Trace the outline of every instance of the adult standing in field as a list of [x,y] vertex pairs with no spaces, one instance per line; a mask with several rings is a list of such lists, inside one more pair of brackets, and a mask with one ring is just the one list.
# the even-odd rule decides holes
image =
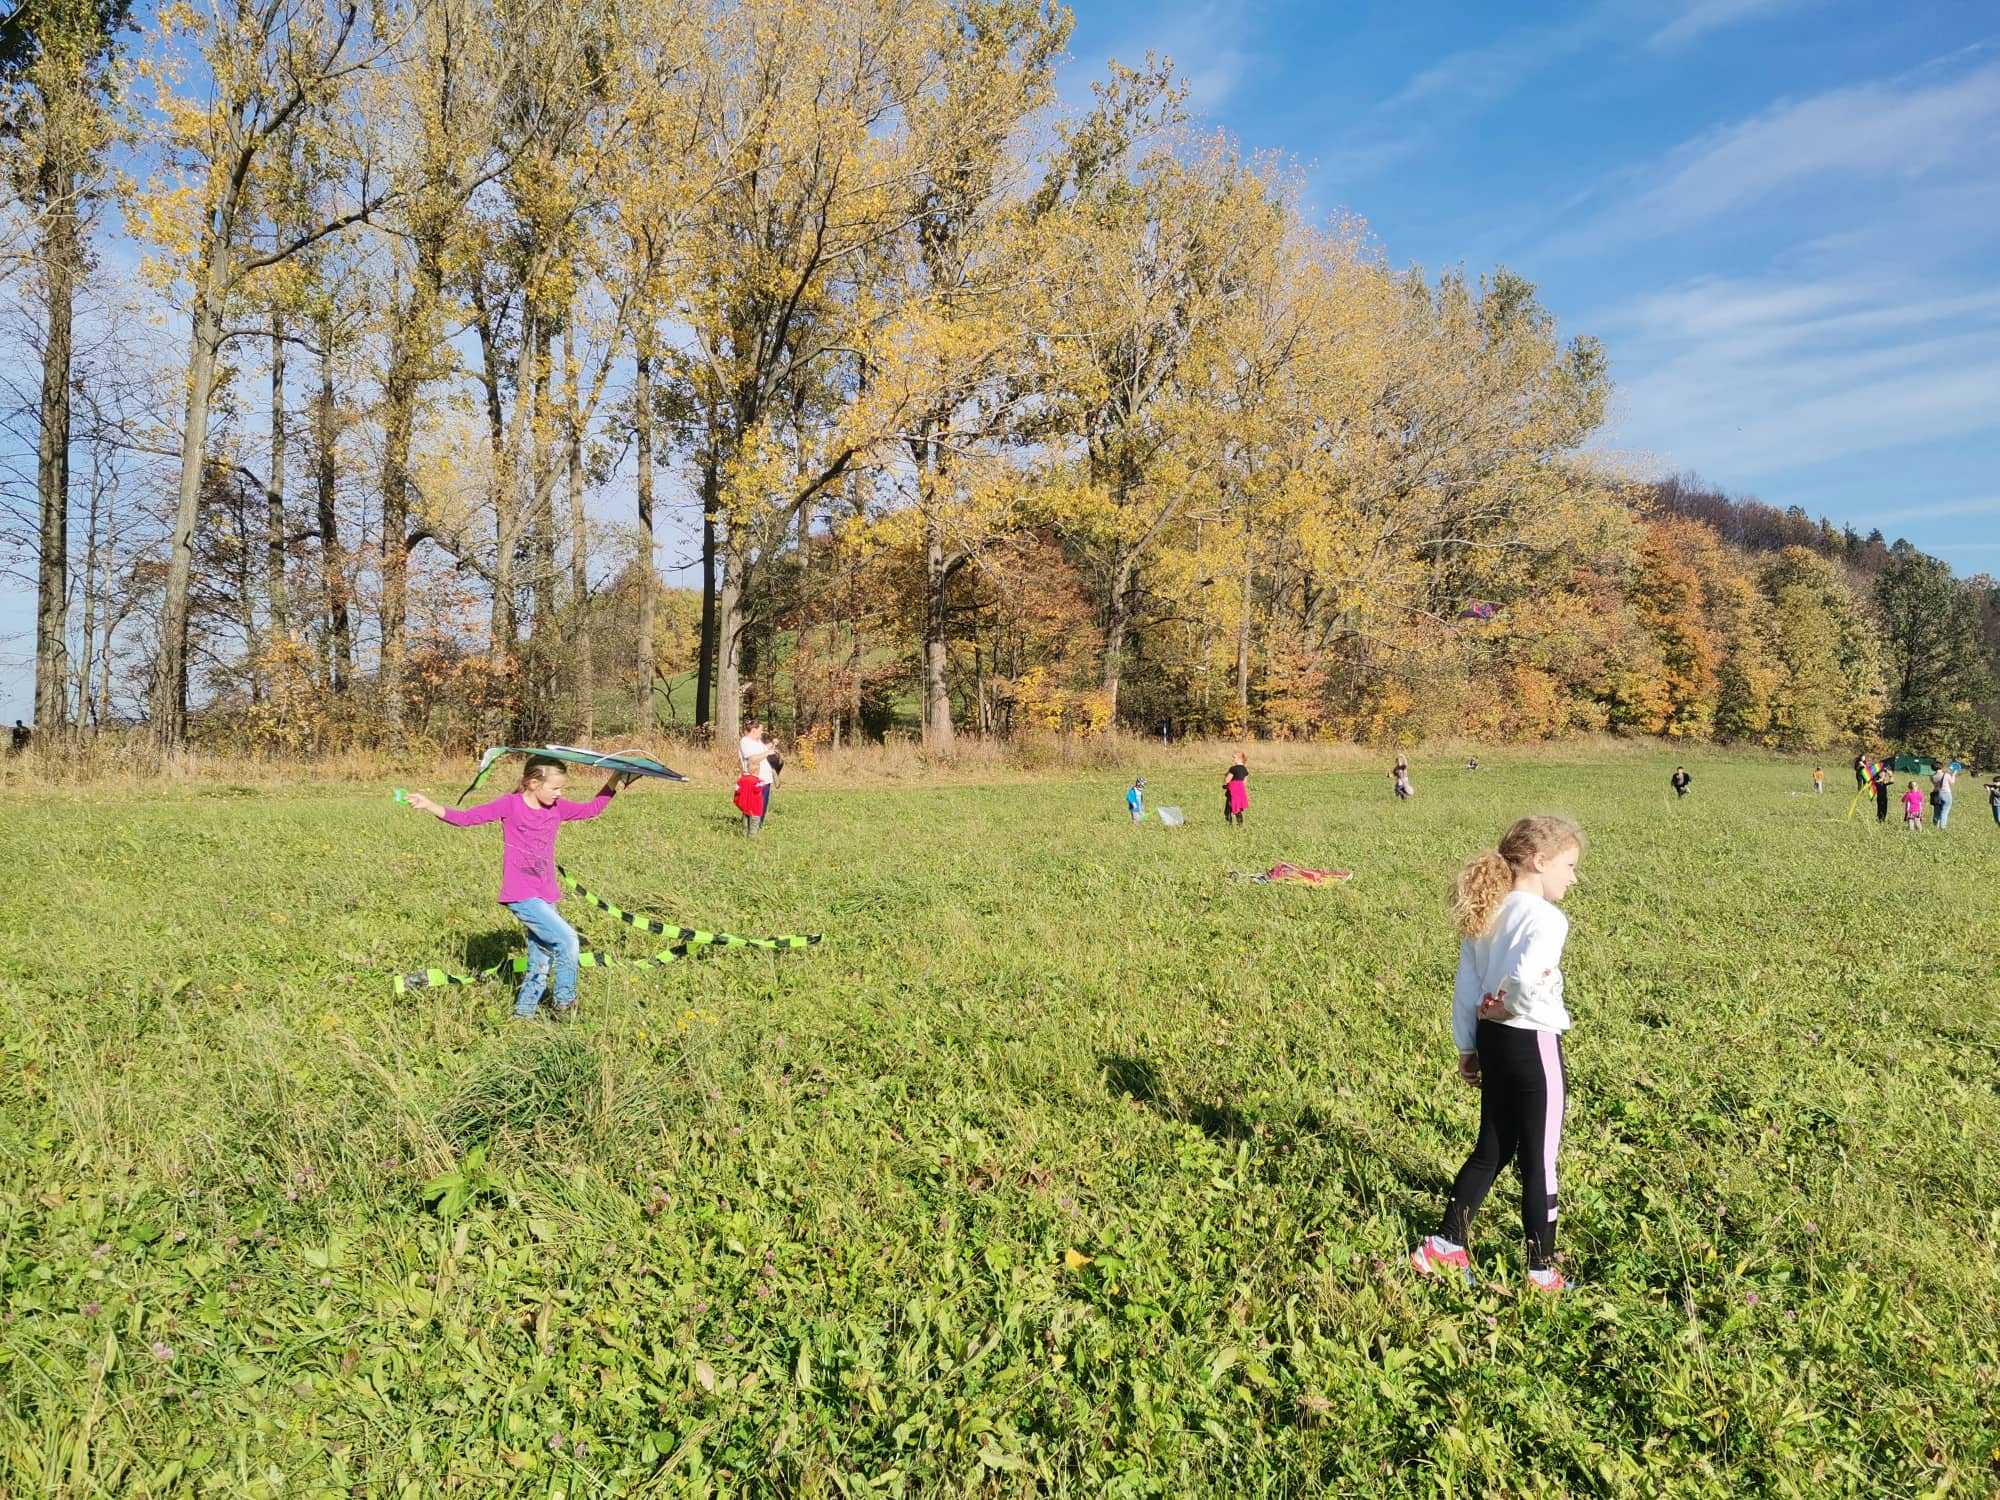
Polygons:
[[739,742],[739,771],[741,775],[755,775],[762,794],[762,809],[758,817],[759,826],[769,812],[777,774],[783,763],[778,756],[778,745],[766,739],[764,722],[757,720],[749,724]]
[[1854,759],[1853,764],[1856,792],[1860,793],[1866,788],[1868,781],[1868,758],[1865,752],[1858,752]]
[[1410,800],[1413,794],[1407,757],[1399,754],[1391,774],[1393,780],[1395,797],[1400,801]]
[[1691,784],[1692,777],[1686,770],[1684,766],[1677,766],[1670,780],[1670,784],[1675,792],[1677,800],[1686,796]]
[[1991,812],[1996,826],[2000,826],[2000,776],[1984,785],[1988,793]]
[[10,753],[17,755],[25,752],[31,741],[32,732],[18,717],[12,728]]
[[1934,827],[1941,831],[1947,827],[1951,810],[1957,774],[1955,761],[1940,764],[1933,774],[1932,799]]

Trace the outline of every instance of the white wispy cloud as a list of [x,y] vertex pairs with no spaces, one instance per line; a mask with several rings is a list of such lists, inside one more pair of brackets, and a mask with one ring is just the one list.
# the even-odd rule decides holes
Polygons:
[[1990,496],[1968,500],[1951,500],[1927,503],[1871,513],[1871,517],[1876,523],[1884,525],[1909,521],[1988,515],[2000,515],[2000,496]]
[[1630,0],[1602,0],[1574,16],[1554,24],[1513,28],[1484,45],[1454,50],[1428,63],[1370,110],[1360,122],[1320,152],[1320,174],[1336,182],[1365,179],[1428,147],[1433,141],[1525,87],[1545,71],[1629,31]]
[[1648,37],[1648,45],[1656,50],[1669,50],[1682,47],[1709,33],[1731,27],[1792,7],[1799,0],[1692,0],[1682,6],[1679,14]]
[[1145,25],[1131,28],[1105,51],[1105,57],[1078,56],[1081,67],[1066,79],[1065,95],[1073,93],[1078,101],[1086,98],[1089,83],[1103,77],[1106,56],[1133,66],[1149,53],[1171,59],[1188,89],[1188,103],[1197,114],[1212,115],[1227,105],[1256,66],[1258,56],[1252,42],[1254,19],[1248,7],[1209,0],[1188,4],[1168,4],[1157,8]]
[[[1639,298],[1605,319],[1605,329],[1629,376],[1621,380],[1617,420],[1606,441],[1666,453],[1709,474],[1754,479],[1868,452],[1961,438],[2000,427],[2000,293],[1985,288],[1941,289],[1914,278],[1853,275],[1814,282],[1706,277]],[[1965,501],[1961,515],[1979,514],[1984,501]]]
[[[1932,67],[1910,77],[1860,84],[1774,105],[1758,115],[1696,137],[1653,164],[1629,168],[1619,176],[1623,190],[1600,215],[1552,238],[1539,253],[1548,256],[1582,254],[1687,231],[1729,215],[1739,215],[1780,195],[1831,183],[1850,193],[1862,185],[1885,191],[1991,198],[2000,183],[2000,60],[1972,68]],[[1859,232],[1878,237],[1891,230],[1907,236],[1911,223],[1901,218],[1868,224]]]

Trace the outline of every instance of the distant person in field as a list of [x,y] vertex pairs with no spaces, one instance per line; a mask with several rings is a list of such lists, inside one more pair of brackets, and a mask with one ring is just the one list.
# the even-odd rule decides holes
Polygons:
[[1450,1014],[1461,1078],[1481,1091],[1478,1143],[1456,1176],[1440,1231],[1425,1238],[1409,1256],[1414,1269],[1429,1273],[1451,1272],[1473,1283],[1469,1251],[1473,1219],[1504,1165],[1516,1163],[1522,1186],[1521,1213],[1532,1284],[1541,1291],[1560,1292],[1567,1284],[1554,1264],[1557,1226],[1557,1159],[1568,1093],[1562,1036],[1571,1026],[1560,965],[1570,924],[1558,906],[1574,883],[1585,839],[1577,825],[1558,817],[1536,816],[1517,820],[1494,849],[1470,859],[1457,876],[1451,911],[1462,943]]
[[1125,803],[1133,823],[1138,823],[1144,820],[1143,797],[1143,790],[1146,784],[1144,777],[1139,777],[1131,784],[1125,796]]
[[1398,800],[1404,801],[1411,800],[1413,793],[1407,756],[1398,755],[1392,774],[1395,795]]
[[611,777],[591,802],[562,800],[568,774],[564,763],[544,755],[529,758],[516,790],[485,804],[466,809],[446,808],[417,792],[408,793],[406,803],[455,827],[470,827],[496,821],[501,824],[503,846],[502,873],[498,899],[525,928],[530,964],[515,1002],[515,1019],[534,1019],[553,972],[553,1008],[558,1019],[571,1019],[575,1013],[577,974],[581,945],[579,934],[556,910],[561,897],[557,874],[556,841],[562,823],[597,818],[607,809],[615,793],[635,779],[630,773]]
[[1476,756],[1468,758],[1466,769],[1470,771],[1477,771],[1480,767]]
[[1856,792],[1860,793],[1868,785],[1867,758],[1865,752],[1856,754],[1853,764]]
[[1957,774],[1953,767],[1956,762],[1940,763],[1932,776],[1932,793],[1933,822],[1936,829],[1943,830],[1948,826],[1955,790]]
[[1878,822],[1887,822],[1889,806],[1889,793],[1893,783],[1893,776],[1886,765],[1878,765],[1872,778],[1876,801]]
[[12,727],[10,753],[18,755],[26,751],[30,744],[32,732],[18,717]]
[[1691,784],[1692,778],[1684,767],[1677,766],[1670,780],[1670,783],[1678,799],[1686,796]]
[[1813,774],[1813,788],[1815,795],[1823,795],[1825,788],[1824,784],[1825,780],[1823,768],[1816,767]]
[[762,807],[757,816],[759,828],[768,813],[774,796],[776,779],[783,765],[776,743],[767,740],[765,725],[760,719],[749,724],[739,742],[739,774],[755,775],[762,792]]
[[2000,776],[1984,785],[1988,793],[1991,812],[1996,826],[2000,826]]
[[767,802],[767,789],[754,774],[746,773],[738,777],[732,800],[734,805],[742,816],[745,837],[753,836],[760,831]]
[[1244,755],[1239,751],[1227,774],[1223,786],[1223,807],[1226,824],[1242,825],[1248,807],[1247,777],[1247,766]]

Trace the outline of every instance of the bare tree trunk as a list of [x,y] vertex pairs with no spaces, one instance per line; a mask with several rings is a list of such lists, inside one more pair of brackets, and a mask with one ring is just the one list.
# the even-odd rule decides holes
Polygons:
[[382,502],[382,590],[379,610],[380,648],[379,682],[386,714],[397,735],[402,732],[405,707],[404,684],[407,637],[410,489],[409,454],[414,428],[416,398],[432,356],[433,319],[442,284],[441,249],[427,229],[420,230],[409,301],[395,321],[385,382],[384,448],[381,476]]
[[1130,593],[1135,561],[1128,557],[1115,566],[1107,602],[1107,626],[1101,691],[1108,700],[1111,722],[1116,721],[1123,653],[1130,622]]
[[652,332],[649,320],[642,322],[636,335],[634,413],[637,472],[637,515],[640,531],[638,570],[637,678],[635,702],[638,730],[649,733],[655,725],[654,698],[656,607],[655,591],[652,385]]
[[550,393],[552,332],[537,318],[528,345],[532,358],[530,541],[532,560],[530,586],[533,611],[531,637],[546,670],[547,654],[555,631],[557,610],[554,521],[552,492],[554,424]]
[[1242,724],[1247,727],[1250,666],[1253,573],[1251,529],[1246,515],[1243,533],[1242,601],[1237,633],[1236,702]]
[[112,666],[113,662],[113,640],[116,631],[123,623],[129,612],[129,605],[108,619],[105,626],[99,657],[99,676],[96,708],[93,716],[94,722],[101,726],[110,718]]
[[46,125],[48,137],[38,175],[38,190],[47,218],[42,250],[48,297],[47,333],[43,355],[37,483],[40,518],[34,714],[37,733],[52,738],[63,733],[68,721],[68,525],[73,303],[79,256],[75,168],[69,160],[69,134],[76,126],[51,109]]
[[337,467],[333,329],[331,316],[321,319],[319,356],[320,384],[315,410],[316,494],[321,545],[323,597],[328,629],[330,680],[335,693],[346,693],[351,683],[353,662],[344,550],[340,540],[336,498]]
[[732,747],[740,736],[742,617],[741,573],[742,563],[734,536],[721,548],[721,573],[716,606],[716,687],[715,718],[717,742]]
[[514,552],[517,539],[517,490],[512,461],[514,454],[503,420],[500,397],[501,357],[497,335],[477,276],[472,282],[472,299],[476,312],[476,327],[481,347],[491,465],[488,496],[494,512],[496,550],[489,621],[490,650],[503,656],[510,666],[516,660],[518,627],[515,614]]
[[955,747],[955,735],[946,672],[948,656],[947,627],[947,592],[950,575],[939,530],[934,520],[926,517],[924,528],[925,568],[925,597],[923,655],[924,718],[922,735],[925,748],[947,753]]
[[94,482],[91,487],[87,523],[80,643],[80,655],[75,675],[76,723],[80,727],[94,718],[91,712],[91,678],[93,669],[97,612],[101,589],[100,572],[99,516],[102,487]]
[[285,533],[287,525],[285,503],[288,417],[286,395],[287,355],[286,330],[283,314],[274,310],[271,317],[270,428],[269,471],[266,484],[265,549],[265,583],[271,640],[289,633],[289,602],[287,597]]
[[708,726],[714,719],[714,688],[718,662],[717,581],[718,545],[716,510],[719,504],[719,456],[711,434],[709,446],[704,454],[701,488],[703,511],[702,548],[702,610],[695,712],[696,726]]
[[579,371],[574,356],[573,321],[565,321],[563,336],[563,359],[567,406],[565,423],[571,559],[571,611],[575,636],[574,691],[576,720],[584,742],[591,740],[594,730],[595,683],[593,637],[588,612],[588,554],[581,452],[581,398],[578,386]]
[[187,660],[192,539],[198,517],[206,456],[206,441],[219,340],[222,278],[218,257],[227,252],[219,247],[210,259],[192,305],[187,394],[181,449],[181,466],[164,590],[159,668],[153,685],[152,730],[155,741],[164,748],[177,748],[185,742],[187,723]]
[[810,729],[813,710],[811,687],[808,676],[811,664],[810,645],[813,617],[811,535],[811,505],[801,507],[799,516],[798,555],[800,608],[792,665],[793,715],[792,733],[795,738],[803,737]]

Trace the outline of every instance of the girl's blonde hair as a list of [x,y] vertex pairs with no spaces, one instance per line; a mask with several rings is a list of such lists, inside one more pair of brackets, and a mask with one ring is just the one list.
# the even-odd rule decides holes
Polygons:
[[1518,871],[1531,868],[1535,859],[1555,856],[1570,848],[1583,849],[1586,840],[1580,827],[1568,819],[1551,815],[1537,815],[1519,819],[1509,828],[1496,849],[1476,855],[1462,867],[1455,881],[1452,902],[1453,920],[1462,937],[1476,938],[1488,931],[1500,904],[1512,890]]

